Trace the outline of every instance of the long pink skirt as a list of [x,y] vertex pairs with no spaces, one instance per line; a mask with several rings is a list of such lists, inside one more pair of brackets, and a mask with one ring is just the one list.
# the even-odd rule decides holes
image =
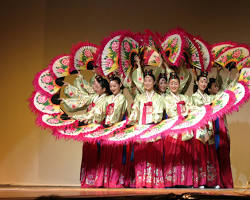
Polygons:
[[97,144],[84,143],[83,145],[82,154],[82,159],[80,175],[81,187],[87,188],[90,187],[96,187],[95,182],[98,176],[97,170],[96,166],[97,167],[99,160],[99,153],[98,149]]
[[171,136],[166,137],[164,141],[164,153],[165,151],[163,170],[165,187],[169,187],[182,186],[190,187],[193,186],[193,140],[183,141],[181,139],[181,135],[179,135],[177,139],[176,139]]
[[233,182],[231,166],[230,157],[230,140],[225,123],[223,118],[220,118],[219,121],[219,136],[220,138],[219,143],[219,147],[217,151],[218,158],[220,170],[221,186],[223,188],[233,188]]
[[163,141],[161,140],[157,140],[159,141],[140,144],[135,144],[134,147],[135,170],[135,184],[136,188],[144,188],[142,187],[151,188],[164,188],[164,184],[162,167],[163,155]]
[[221,185],[220,178],[220,173],[218,159],[214,143],[210,144],[207,141],[205,144],[200,141],[196,139],[194,139],[194,166],[193,164],[194,172],[194,187],[204,186],[209,187],[214,187],[218,185]]

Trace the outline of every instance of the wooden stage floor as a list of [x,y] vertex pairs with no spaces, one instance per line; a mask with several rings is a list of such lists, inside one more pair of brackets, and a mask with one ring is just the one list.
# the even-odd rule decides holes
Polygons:
[[0,199],[65,199],[79,199],[83,198],[94,199],[120,199],[118,200],[127,199],[141,199],[145,200],[150,199],[211,199],[250,199],[250,189],[204,189],[182,188],[160,189],[150,189],[146,188],[138,189],[131,188],[121,189],[93,188],[67,187],[45,187],[31,186],[27,187],[19,186],[0,186]]

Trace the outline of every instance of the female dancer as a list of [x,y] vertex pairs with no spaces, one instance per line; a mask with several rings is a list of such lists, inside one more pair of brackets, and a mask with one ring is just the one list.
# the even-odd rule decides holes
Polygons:
[[[195,131],[196,138],[194,141],[194,153],[195,151],[194,157],[195,161],[194,162],[194,187],[199,187],[204,188],[205,186],[210,187],[214,187],[219,188],[220,184],[220,176],[219,165],[216,152],[215,145],[213,126],[211,122],[204,128],[200,128]],[[205,92],[208,83],[207,80],[207,72],[202,72],[197,78],[196,84],[194,88],[194,93],[191,98],[193,105],[197,106],[201,106],[212,103],[212,98],[208,95]]]
[[[160,188],[164,187],[164,184],[162,170],[162,156],[163,152],[162,143],[162,139],[157,141],[152,141],[148,143],[144,144],[139,143],[135,144],[134,149],[135,173],[136,180],[135,181],[135,185],[137,188],[146,187]],[[129,117],[129,124],[152,124],[160,122],[162,119],[164,106],[162,97],[154,91],[155,78],[152,70],[144,71],[144,85],[145,93],[136,96],[132,109],[131,115]]]
[[[186,132],[178,135],[177,134],[173,135],[167,136],[164,141],[164,153],[165,151],[163,168],[165,187],[171,187],[182,186],[189,187],[193,186],[193,149],[192,147],[193,143],[192,139],[194,134]],[[165,107],[168,118],[177,117],[183,116],[182,117],[187,115],[188,110],[192,109],[191,107],[190,100],[188,97],[178,93],[180,86],[180,80],[176,73],[170,73],[169,82],[170,94],[166,95],[165,100]]]
[[[101,150],[100,161],[97,167],[97,172],[98,176],[95,182],[95,187],[105,187],[110,188],[125,187],[125,177],[126,171],[125,173],[126,167],[124,162],[123,164],[123,153],[126,157],[126,148],[122,145],[109,145],[101,144]],[[127,101],[125,97],[122,93],[122,89],[123,87],[120,78],[115,76],[111,76],[109,85],[112,95],[108,96],[106,100],[106,111],[105,126],[108,127],[113,125],[118,122],[122,121],[124,117],[127,107]]]
[[[230,138],[228,132],[226,116],[222,116],[224,117],[218,118],[216,119],[213,124],[214,125],[215,135],[215,143],[217,152],[218,160],[220,167],[221,171],[220,169],[221,187],[224,188],[233,188],[233,183],[231,166],[230,159]],[[219,92],[223,91],[228,85],[231,81],[227,80],[223,85],[223,83],[222,79],[219,73],[221,68],[218,68],[217,72],[217,76],[215,80],[215,78],[211,78],[209,79],[208,88],[208,94],[212,95],[212,96],[217,94]]]

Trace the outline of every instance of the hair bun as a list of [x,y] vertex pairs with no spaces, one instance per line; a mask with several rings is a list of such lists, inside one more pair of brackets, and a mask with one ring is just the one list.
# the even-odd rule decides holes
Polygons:
[[144,73],[144,77],[148,75],[151,76],[153,75],[153,70],[151,69],[147,70],[145,70]]

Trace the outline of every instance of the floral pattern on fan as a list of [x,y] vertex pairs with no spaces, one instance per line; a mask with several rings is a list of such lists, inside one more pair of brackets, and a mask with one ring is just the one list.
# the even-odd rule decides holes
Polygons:
[[250,56],[249,56],[245,58],[236,65],[238,66],[236,66],[238,70],[241,70],[243,68],[250,68]]
[[50,95],[52,95],[56,93],[61,88],[59,87],[55,84],[55,82],[53,76],[48,68],[47,70],[43,71],[38,78],[38,83],[39,87],[43,90],[39,90],[39,92],[43,93],[44,91]]
[[171,129],[172,132],[176,133],[180,132],[184,132],[188,129],[189,131],[193,129],[195,129],[200,126],[201,123],[205,120],[206,116],[210,113],[206,106],[201,106],[203,107],[198,107],[191,112],[188,113],[187,117],[178,124],[172,128]]
[[118,57],[119,43],[120,35],[114,37],[110,40],[108,42],[105,46],[102,53],[101,60],[101,64],[102,70],[105,76],[109,75],[109,74],[118,69]]
[[220,54],[225,52],[225,51],[231,47],[235,46],[234,45],[233,43],[229,42],[225,42],[221,43],[212,45],[212,49],[211,52],[214,59],[216,59]]
[[250,87],[250,67],[247,67],[242,69],[240,74],[239,81],[242,81],[246,83],[249,89]]
[[107,139],[108,142],[124,142],[132,140],[136,140],[137,136],[141,134],[153,125],[136,125],[129,128],[123,130],[108,138]]
[[43,115],[42,115],[41,119],[43,123],[50,127],[62,127],[73,124],[76,121],[74,120],[62,120],[60,119],[60,115],[51,115],[45,114]]
[[161,45],[163,49],[164,52],[170,51],[168,52],[170,53],[168,58],[170,62],[174,64],[177,60],[180,55],[181,51],[181,47],[182,43],[183,42],[181,38],[178,34],[173,34],[175,35],[171,35],[165,39],[165,40]]
[[219,56],[215,61],[222,66],[225,67],[228,63],[233,62],[239,63],[243,58],[249,56],[249,50],[247,48],[243,47],[232,47]]
[[74,47],[73,48],[71,55],[71,66],[75,67],[73,68],[79,71],[80,70],[85,70],[87,69],[87,65],[90,61],[94,61],[94,55],[96,54],[97,50],[97,46],[93,44],[85,42],[84,43],[80,43]]
[[131,57],[132,53],[138,54],[139,50],[139,43],[134,40],[133,38],[129,37],[123,37],[125,38],[121,38],[120,56],[121,64],[121,72],[122,72],[124,77],[128,76],[128,75],[132,68],[131,61]]
[[33,104],[37,110],[38,110],[43,113],[52,114],[60,113],[61,112],[60,110],[60,106],[58,105],[53,104],[50,99],[45,95],[40,94],[42,93],[36,92],[33,99]]
[[[164,120],[158,124],[155,125],[150,128],[141,135],[140,135],[139,139],[144,140],[148,140],[153,139],[162,134],[165,136],[168,130],[174,126],[178,121],[178,117],[173,117],[175,118],[171,118]],[[166,132],[166,133],[163,132],[167,131]]]
[[62,56],[59,56],[54,59],[49,66],[51,72],[57,77],[64,77],[69,75],[69,68],[70,60],[70,56],[66,55]]

